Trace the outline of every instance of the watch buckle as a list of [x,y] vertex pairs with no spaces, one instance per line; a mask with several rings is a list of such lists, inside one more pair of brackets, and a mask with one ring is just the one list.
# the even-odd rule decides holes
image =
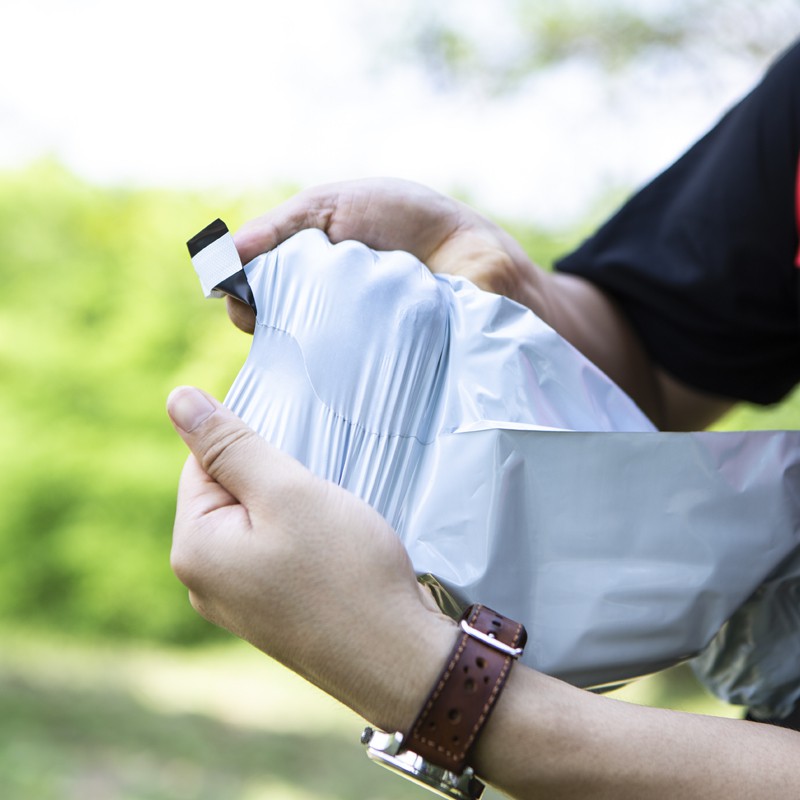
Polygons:
[[460,627],[468,636],[481,642],[505,655],[517,659],[523,654],[523,648],[510,646],[499,640],[492,634],[487,634],[469,625],[466,620],[462,619],[460,623]]

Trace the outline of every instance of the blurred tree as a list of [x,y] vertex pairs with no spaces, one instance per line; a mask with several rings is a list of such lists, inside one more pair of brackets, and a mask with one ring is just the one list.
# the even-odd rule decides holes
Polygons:
[[575,60],[597,67],[610,76],[626,77],[630,70],[646,64],[657,71],[677,59],[693,62],[695,68],[714,70],[722,59],[748,60],[761,66],[800,32],[800,4],[795,0],[669,0],[597,0],[509,0],[489,4],[481,2],[433,3],[418,0],[407,5],[403,23],[379,32],[380,53],[386,60],[421,64],[432,82],[443,91],[466,90],[491,96],[517,91],[534,75]]

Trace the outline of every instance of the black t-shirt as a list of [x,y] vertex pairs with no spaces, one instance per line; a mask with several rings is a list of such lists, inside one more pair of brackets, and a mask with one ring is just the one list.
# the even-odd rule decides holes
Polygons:
[[764,404],[779,400],[800,381],[800,283],[798,273],[798,154],[800,150],[800,42],[778,60],[759,85],[684,156],[640,192],[577,250],[556,264],[556,269],[585,277],[611,294],[631,321],[651,357],[667,371],[690,386],[715,394]]

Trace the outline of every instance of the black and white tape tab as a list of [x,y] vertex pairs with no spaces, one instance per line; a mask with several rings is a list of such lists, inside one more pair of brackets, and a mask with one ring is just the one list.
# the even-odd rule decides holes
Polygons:
[[[232,238],[225,223],[218,219],[190,239],[187,244],[194,268],[197,273],[205,297],[222,297],[226,292],[219,288],[233,276],[242,271],[242,264]],[[248,298],[240,298],[247,302]]]
[[187,243],[188,250],[192,259],[201,251],[210,245],[215,241],[228,233],[228,229],[226,225],[222,220],[218,218],[190,239]]

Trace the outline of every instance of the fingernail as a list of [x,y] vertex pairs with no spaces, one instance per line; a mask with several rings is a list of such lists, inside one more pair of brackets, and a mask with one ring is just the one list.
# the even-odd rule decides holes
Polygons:
[[215,407],[206,395],[193,387],[179,387],[170,394],[167,401],[167,410],[173,422],[180,428],[187,433],[191,432],[196,428],[214,412]]

